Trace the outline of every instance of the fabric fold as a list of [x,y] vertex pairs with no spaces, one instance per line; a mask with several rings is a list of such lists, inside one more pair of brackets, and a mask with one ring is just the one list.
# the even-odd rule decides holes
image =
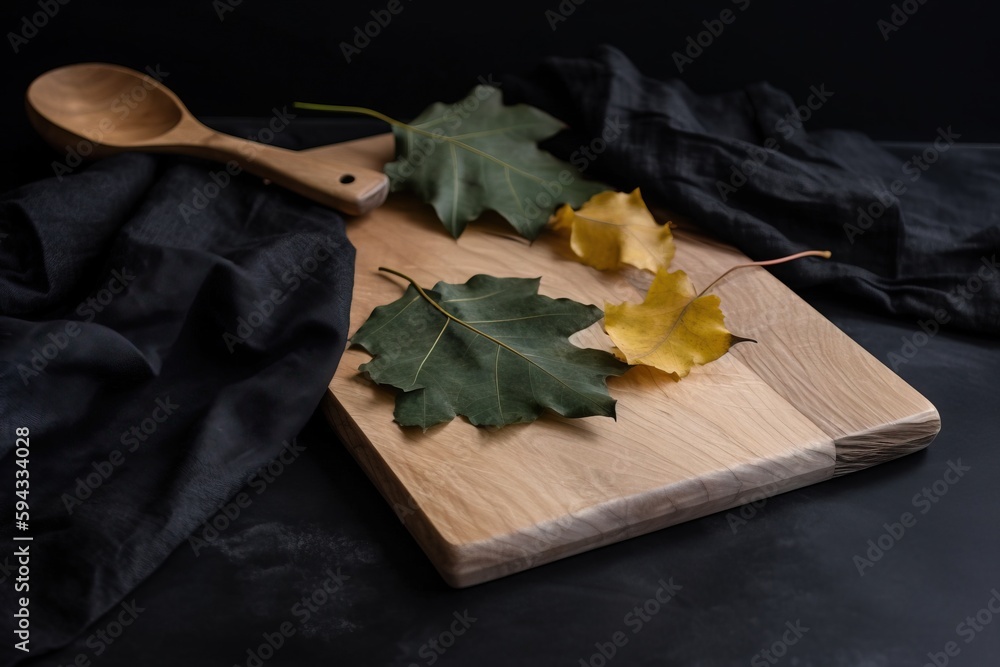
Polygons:
[[[31,579],[32,657],[67,643],[102,614],[124,601],[129,592],[232,498],[256,472],[289,447],[318,404],[346,345],[355,252],[346,238],[343,220],[334,212],[248,176],[233,179],[202,207],[191,207],[192,198],[210,184],[213,165],[190,160],[129,154],[103,160],[75,174],[34,183],[0,196],[0,356],[0,468],[10,481],[17,470],[14,429],[30,429],[30,519]],[[13,609],[21,594],[8,585],[0,587],[4,609]],[[0,510],[12,517],[18,497],[0,493]],[[6,523],[2,537],[10,544],[14,526]],[[15,650],[3,663],[28,657]]]
[[572,128],[546,145],[559,156],[587,167],[587,173],[625,190],[640,186],[646,201],[687,218],[710,235],[734,245],[754,259],[768,259],[806,249],[831,249],[832,260],[805,260],[773,268],[775,274],[795,289],[824,289],[873,310],[912,319],[915,326],[929,319],[950,327],[1000,334],[1000,151],[961,145],[961,129],[945,124],[930,131],[925,143],[885,148],[857,131],[808,130],[803,122],[837,100],[836,93],[817,81],[797,104],[790,95],[762,82],[726,94],[696,94],[682,80],[661,81],[642,75],[621,51],[604,45],[590,58],[551,58],[530,74],[504,78],[505,103],[531,103],[565,121]]

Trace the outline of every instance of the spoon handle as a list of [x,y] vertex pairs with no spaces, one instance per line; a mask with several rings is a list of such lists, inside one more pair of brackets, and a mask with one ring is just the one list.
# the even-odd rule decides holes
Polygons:
[[210,130],[201,140],[186,146],[173,146],[176,151],[224,162],[233,161],[244,170],[271,181],[303,196],[351,215],[359,215],[371,210],[384,202],[389,190],[389,181],[385,174],[371,169],[314,157],[305,152],[290,150],[237,138]]

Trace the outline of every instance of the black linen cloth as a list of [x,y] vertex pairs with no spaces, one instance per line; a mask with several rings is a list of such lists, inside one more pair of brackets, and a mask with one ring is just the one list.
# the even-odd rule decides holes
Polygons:
[[540,107],[569,124],[570,130],[547,144],[551,151],[623,190],[639,186],[646,201],[685,216],[710,235],[734,245],[757,261],[808,249],[832,250],[832,260],[805,260],[773,268],[775,274],[794,289],[822,287],[876,311],[904,316],[935,331],[941,325],[1000,334],[1000,150],[960,146],[962,128],[948,125],[929,130],[925,147],[898,155],[857,132],[835,130],[807,131],[801,122],[827,104],[837,104],[836,93],[817,82],[799,101],[763,82],[721,95],[697,95],[680,80],[659,81],[642,75],[623,53],[605,45],[591,58],[551,58],[529,75],[504,78],[505,103],[524,102]]
[[[29,427],[31,443],[32,627],[32,656],[67,643],[100,616],[130,602],[129,592],[236,495],[258,470],[294,446],[292,439],[312,413],[340,357],[347,332],[353,256],[337,214],[243,175],[220,187],[220,165],[128,154],[0,196],[0,477],[15,479],[15,428]],[[788,96],[763,84],[722,96],[697,96],[680,83],[642,78],[621,54],[605,48],[595,60],[552,60],[532,77],[505,81],[505,101],[525,100],[547,109],[575,129],[551,145],[567,160],[610,126],[623,130],[592,163],[599,176],[624,188],[640,185],[647,199],[686,215],[702,228],[760,260],[810,247],[833,249],[835,260],[798,262],[775,271],[794,287],[830,286],[881,311],[928,319],[944,309],[951,324],[997,333],[1000,279],[983,277],[998,246],[998,226],[991,206],[1000,177],[1000,153],[954,146],[852,240],[846,228],[878,198],[872,193],[904,177],[903,160],[856,133],[788,131],[780,123],[795,107]],[[718,186],[770,139],[780,144],[724,203]],[[3,609],[15,609],[18,595],[7,581],[0,589]],[[0,511],[12,517],[17,497],[0,490]],[[15,528],[5,521],[0,540],[9,543]]]
[[[5,545],[0,603],[9,622],[22,596],[30,599],[31,657],[70,642],[94,620],[120,604],[127,620],[135,612],[128,594],[207,520],[230,521],[217,513],[263,467],[280,455],[296,456],[295,437],[316,407],[346,345],[354,254],[338,214],[245,174],[226,179],[224,165],[129,153],[22,187],[0,197],[0,470],[3,544],[30,548],[30,591],[15,592],[16,559]],[[15,530],[14,471],[28,470],[30,518],[28,531]],[[21,427],[31,432],[27,468],[16,466],[15,435]],[[0,664],[27,658],[7,637]],[[12,542],[12,534],[33,536],[32,542]]]

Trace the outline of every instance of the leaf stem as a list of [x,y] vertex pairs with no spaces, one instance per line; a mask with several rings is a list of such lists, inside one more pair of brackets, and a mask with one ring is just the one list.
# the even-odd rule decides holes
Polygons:
[[425,290],[410,277],[396,270],[380,266],[378,270],[393,274],[407,281],[418,293],[422,297],[436,309],[449,319],[503,348],[537,368],[570,390],[584,398],[593,405],[600,406],[597,402],[583,393],[569,385],[555,374],[524,354],[490,335],[476,328],[450,313],[428,295]]
[[545,180],[495,156],[457,139],[439,132],[432,132],[410,124],[403,122],[371,109],[362,107],[299,102],[294,102],[293,107],[303,109],[347,113],[355,113],[369,116],[383,121],[393,126],[428,137],[436,141],[443,141],[463,149],[473,154],[497,164],[506,169],[512,170],[531,180],[544,185]]
[[395,126],[418,130],[403,122],[390,117],[377,111],[368,108],[352,106],[320,104],[316,103],[295,102],[292,107],[302,109],[346,113],[356,113],[373,117]]
[[811,256],[826,258],[831,258],[831,252],[827,250],[808,250],[775,259],[739,264],[728,269],[714,280],[698,294],[698,298],[702,296],[729,274],[738,269],[758,266],[760,267],[776,265]]
[[424,299],[447,318],[468,329],[475,333],[480,335],[501,347],[518,356],[523,358],[524,355],[508,345],[471,325],[447,311],[440,304],[430,297],[422,287],[412,278],[403,273],[393,269],[385,267],[379,267],[378,271],[383,271],[397,276],[407,281],[418,293]]

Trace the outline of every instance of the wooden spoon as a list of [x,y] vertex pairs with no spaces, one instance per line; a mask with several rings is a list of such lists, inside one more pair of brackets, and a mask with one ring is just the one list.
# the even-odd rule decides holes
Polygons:
[[85,63],[54,69],[36,78],[26,92],[27,111],[33,125],[48,143],[60,150],[74,149],[82,155],[104,156],[130,150],[184,154],[233,164],[230,170],[236,172],[236,166],[274,182],[315,201],[353,215],[359,215],[381,205],[389,192],[388,178],[381,172],[226,135],[204,126],[190,113],[176,95],[152,76],[124,67],[101,63]]

